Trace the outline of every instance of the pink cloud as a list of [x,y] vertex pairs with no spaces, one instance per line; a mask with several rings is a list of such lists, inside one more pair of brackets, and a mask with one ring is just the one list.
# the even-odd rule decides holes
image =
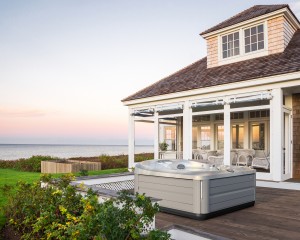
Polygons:
[[0,108],[0,116],[3,117],[17,117],[15,118],[23,117],[27,118],[34,117],[42,117],[46,115],[46,114],[43,110],[35,109],[12,109]]

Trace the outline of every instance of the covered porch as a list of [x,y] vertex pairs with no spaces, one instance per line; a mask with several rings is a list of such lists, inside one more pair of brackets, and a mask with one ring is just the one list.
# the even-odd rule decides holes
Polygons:
[[245,91],[241,93],[234,92],[230,94],[220,93],[210,97],[182,99],[182,101],[164,101],[152,104],[129,108],[129,168],[134,167],[135,122],[147,122],[153,124],[154,134],[154,159],[190,159],[215,164],[251,166],[257,170],[257,179],[277,181],[283,181],[293,177],[293,134],[292,127],[293,94],[290,88],[277,88],[266,91]]

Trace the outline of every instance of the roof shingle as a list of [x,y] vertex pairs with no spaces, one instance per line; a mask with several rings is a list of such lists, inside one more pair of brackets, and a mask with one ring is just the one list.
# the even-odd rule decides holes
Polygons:
[[206,30],[199,34],[202,35],[233,25],[250,19],[264,15],[278,10],[286,7],[288,8],[290,7],[286,4],[283,4],[279,5],[255,5],[251,8],[247,9],[240,13],[220,23],[213,27]]
[[149,86],[122,100],[123,101],[127,101],[144,98],[167,94],[184,91],[208,87],[259,78],[282,74],[300,71],[300,30],[295,32],[295,33],[289,44],[283,53],[274,54],[262,57],[234,63],[212,68],[207,68],[207,59],[206,57],[175,73]]

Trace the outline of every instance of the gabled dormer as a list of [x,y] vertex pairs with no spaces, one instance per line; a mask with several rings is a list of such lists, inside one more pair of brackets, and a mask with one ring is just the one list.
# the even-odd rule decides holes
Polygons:
[[284,4],[285,5],[256,5],[209,29],[200,34],[207,42],[207,67],[209,68],[231,63],[268,55],[283,52],[296,30],[300,28],[299,20],[298,20],[290,9],[288,5]]

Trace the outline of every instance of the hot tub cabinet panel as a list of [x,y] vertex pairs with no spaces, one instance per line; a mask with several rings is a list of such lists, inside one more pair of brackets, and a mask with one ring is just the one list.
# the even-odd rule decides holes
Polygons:
[[198,219],[205,219],[217,215],[246,207],[253,206],[255,202],[255,185],[256,187],[255,171],[247,168],[234,168],[233,172],[223,171],[209,171],[198,172],[194,170],[190,172],[186,170],[182,171],[167,171],[165,175],[162,170],[158,171],[152,171],[141,166],[136,166],[135,177],[135,192],[144,193],[149,196],[161,199],[159,203],[162,211]]
[[[193,191],[194,189],[192,180],[180,179],[176,179],[161,177],[150,176],[144,175],[135,175],[135,187],[135,192],[144,193],[149,196],[156,198],[161,199],[160,206],[163,207],[176,208],[179,210],[193,212],[193,206],[195,205],[193,199],[194,195]],[[200,194],[200,188],[199,191]],[[197,203],[200,204],[200,202]]]

